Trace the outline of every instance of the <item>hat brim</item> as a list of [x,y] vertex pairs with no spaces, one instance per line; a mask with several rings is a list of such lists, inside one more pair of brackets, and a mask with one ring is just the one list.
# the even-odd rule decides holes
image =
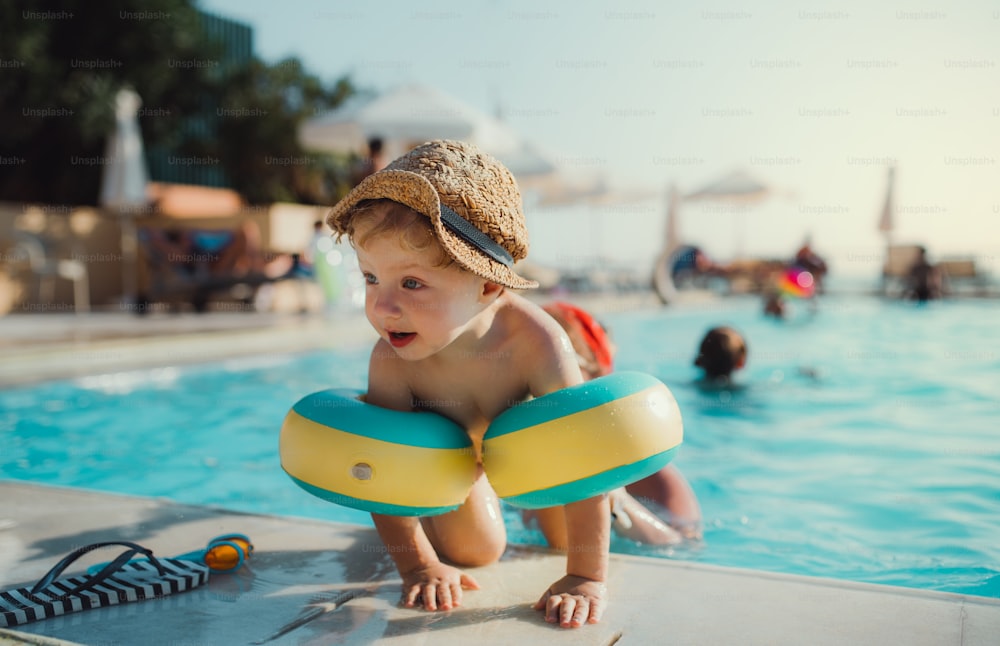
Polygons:
[[353,216],[352,209],[361,201],[373,199],[387,199],[400,203],[429,218],[437,238],[449,256],[462,267],[476,275],[509,288],[518,290],[538,288],[538,281],[528,280],[518,275],[509,267],[487,256],[476,247],[448,230],[442,221],[440,197],[430,181],[418,173],[401,170],[382,170],[365,178],[352,191],[333,207],[326,219],[327,224],[337,233],[345,233]]

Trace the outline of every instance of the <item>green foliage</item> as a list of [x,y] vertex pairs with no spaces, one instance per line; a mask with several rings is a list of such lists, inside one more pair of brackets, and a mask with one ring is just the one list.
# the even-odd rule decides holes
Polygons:
[[301,122],[337,105],[354,91],[349,82],[343,79],[328,90],[318,78],[306,72],[298,60],[291,58],[269,66],[257,60],[239,72],[229,82],[223,99],[215,154],[225,162],[234,187],[252,204],[278,200],[308,203],[331,203],[337,200],[347,176],[347,158],[306,152],[297,140],[297,128]]
[[[0,143],[0,200],[70,204],[96,204],[107,138],[114,128],[114,96],[122,86],[132,86],[143,100],[140,123],[146,149],[160,148],[178,155],[210,154],[219,159],[228,182],[254,203],[283,199],[325,203],[337,194],[344,160],[321,158],[307,164],[276,164],[269,161],[305,156],[294,135],[300,120],[338,104],[354,91],[349,80],[341,78],[330,89],[293,60],[269,66],[255,59],[241,68],[218,64],[226,58],[220,44],[208,41],[192,0],[63,0],[58,3],[0,0]],[[238,107],[255,116],[237,116],[225,109]]]

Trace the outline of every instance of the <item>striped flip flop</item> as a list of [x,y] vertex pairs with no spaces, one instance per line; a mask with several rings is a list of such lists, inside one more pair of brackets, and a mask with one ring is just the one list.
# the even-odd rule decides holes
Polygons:
[[[130,542],[101,542],[79,548],[64,558],[33,586],[0,592],[0,627],[11,627],[83,610],[160,597],[192,589],[207,582],[209,574],[208,566],[191,560],[154,557],[151,550]],[[66,568],[83,555],[95,549],[112,545],[120,545],[129,548],[97,572],[57,578]],[[139,553],[146,558],[132,560]]]

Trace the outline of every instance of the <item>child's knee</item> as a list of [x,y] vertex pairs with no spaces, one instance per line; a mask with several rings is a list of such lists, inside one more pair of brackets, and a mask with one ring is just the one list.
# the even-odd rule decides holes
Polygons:
[[475,567],[491,564],[499,560],[506,548],[507,538],[506,529],[498,514],[488,514],[485,509],[467,506],[457,512],[438,517],[423,519],[424,529],[438,556],[458,566]]
[[479,537],[475,540],[450,541],[441,547],[438,555],[458,566],[465,567],[478,567],[488,565],[497,562],[503,554],[506,548],[506,536],[495,536],[493,537]]

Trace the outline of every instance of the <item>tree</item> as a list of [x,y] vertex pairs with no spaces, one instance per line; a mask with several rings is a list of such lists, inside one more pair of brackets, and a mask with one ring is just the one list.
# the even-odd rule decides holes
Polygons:
[[[172,61],[209,60],[215,55],[211,44],[198,37],[198,15],[187,0],[130,0],[108,1],[66,0],[55,10],[36,0],[21,3],[5,2],[0,8],[0,58],[6,67],[0,77],[0,118],[5,125],[0,131],[0,152],[17,160],[4,166],[0,182],[0,199],[75,204],[95,204],[98,194],[106,137],[114,126],[114,97],[120,86],[130,85],[142,96],[145,106],[155,106],[163,118],[142,122],[144,138],[150,143],[171,142],[184,115],[196,110],[201,93],[211,92],[215,81],[207,76],[207,68],[170,66]],[[158,19],[137,19],[141,12]]]
[[[16,2],[0,1],[0,146],[0,200],[70,204],[97,204],[106,139],[114,126],[114,96],[120,87],[130,85],[144,100],[139,120],[147,150],[162,148],[183,156],[214,150],[228,182],[256,202],[284,199],[324,200],[331,191],[321,187],[335,180],[340,162],[330,157],[300,167],[266,162],[304,155],[293,134],[299,122],[313,111],[335,106],[353,91],[350,81],[342,78],[329,89],[293,60],[269,66],[253,58],[241,68],[218,65],[225,56],[220,44],[210,41],[201,27],[201,17],[191,0],[63,0],[55,10],[36,0]],[[227,107],[257,108],[256,118],[234,117]]]
[[297,59],[291,58],[269,66],[256,59],[227,83],[218,124],[219,137],[214,140],[214,150],[224,165],[233,187],[253,204],[280,200],[307,203],[332,203],[341,195],[346,184],[349,159],[345,157],[314,153],[304,149],[298,141],[297,130],[302,121],[338,105],[355,91],[352,85],[345,77],[327,89],[317,77],[308,73]]

